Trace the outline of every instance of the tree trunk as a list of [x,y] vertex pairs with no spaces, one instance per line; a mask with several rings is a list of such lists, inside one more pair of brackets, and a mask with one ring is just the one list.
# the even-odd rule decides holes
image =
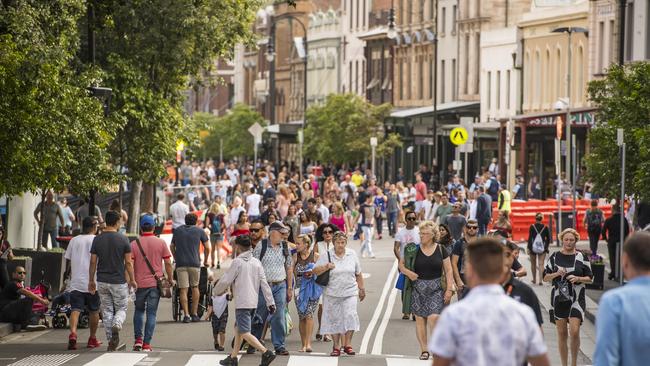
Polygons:
[[143,184],[141,180],[133,181],[132,180],[131,189],[130,204],[128,216],[129,216],[129,223],[127,227],[127,233],[138,233],[138,224],[140,212],[140,197],[142,190],[142,186]]
[[154,199],[155,185],[150,183],[143,183],[143,189],[142,193],[143,197],[143,203],[142,212],[147,212],[154,213],[154,203],[155,205]]

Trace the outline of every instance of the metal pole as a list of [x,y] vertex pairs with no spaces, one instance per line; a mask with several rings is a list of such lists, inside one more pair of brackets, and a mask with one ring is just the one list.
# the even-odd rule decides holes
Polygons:
[[373,145],[371,149],[371,153],[372,163],[371,168],[373,177],[377,178],[376,177],[376,173],[375,168],[376,168],[375,164],[376,152],[376,147]]
[[624,65],[625,49],[625,23],[627,0],[619,0],[620,11],[619,18],[619,50],[618,61],[619,65]]
[[221,137],[220,140],[219,161],[222,162],[223,162],[223,140]]
[[555,141],[556,166],[557,182],[557,190],[558,210],[558,214],[556,236],[556,240],[557,246],[561,245],[559,238],[559,233],[561,232],[562,224],[562,212],[561,189],[560,191],[561,183],[561,140],[556,138]]
[[617,271],[619,279],[619,284],[623,285],[624,281],[622,267],[622,263],[623,245],[625,237],[624,229],[625,219],[624,201],[625,199],[625,175],[626,153],[626,144],[623,142],[620,147],[621,165],[621,188],[619,205],[620,211],[620,234],[618,250],[618,262]]
[[572,205],[573,223],[573,227],[577,229],[577,223],[576,200],[576,194],[577,172],[577,154],[576,137],[575,133],[572,137],[572,159],[573,163],[572,176],[573,177],[572,184],[572,196],[573,200]]
[[[270,61],[269,68],[269,94],[270,114],[269,119],[271,124],[275,124],[276,121],[275,116],[275,97],[276,99],[275,90],[275,57]],[[269,45],[266,47],[271,47],[271,51],[274,52],[275,48],[275,34],[276,28],[274,16],[270,16],[270,28]]]
[[435,0],[435,20],[433,36],[434,36],[433,43],[434,60],[433,69],[433,139],[434,159],[437,165],[440,169],[439,178],[439,184],[441,187],[446,184],[445,177],[446,168],[438,159],[438,150],[437,127],[437,102],[438,94],[437,75],[438,71],[437,67],[438,59],[438,39],[437,35],[438,19],[438,0]]
[[306,116],[308,104],[307,82],[308,72],[308,50],[307,37],[306,32],[303,38],[304,48],[305,53],[304,64],[304,79],[303,83],[304,93],[303,120],[302,127],[304,131],[306,123]]
[[255,178],[256,174],[257,155],[258,153],[258,145],[256,141],[254,143],[254,154],[253,171],[253,175]]
[[[88,26],[87,24],[88,36],[88,62],[91,64],[95,64],[96,61],[95,56],[95,41],[94,28],[95,18],[94,5],[94,1],[89,1],[87,8],[87,18]],[[95,197],[96,191],[94,188],[89,191],[88,208],[88,216],[95,216],[96,211],[95,208]]]
[[[567,105],[566,112],[565,151],[565,173],[567,182],[571,182],[571,108],[571,87],[572,65],[572,52],[571,48],[572,28],[569,28],[568,33],[568,63],[567,68]],[[576,228],[575,212],[574,215],[572,228]]]

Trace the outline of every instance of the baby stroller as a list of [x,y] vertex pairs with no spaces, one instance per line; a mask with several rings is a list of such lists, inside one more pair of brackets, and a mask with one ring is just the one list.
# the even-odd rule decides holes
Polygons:
[[[67,328],[72,310],[70,303],[70,296],[68,292],[64,292],[55,298],[52,302],[50,312],[48,313],[52,318],[52,327],[56,329],[62,329]],[[88,328],[89,324],[89,318],[90,314],[86,308],[79,314],[78,328]]]
[[[39,302],[34,301],[32,307],[32,316],[30,324],[35,325],[42,324],[49,328],[50,325],[46,317],[46,314],[48,310],[48,306],[43,304]],[[29,291],[43,298],[50,300],[49,294],[50,288],[50,284],[43,279],[34,286],[25,288]],[[41,273],[44,279],[44,270],[42,270]]]
[[[212,290],[212,284],[208,277],[208,267],[200,267],[200,275],[198,288],[199,290],[199,304],[197,314],[200,319],[207,309]],[[180,302],[180,290],[176,284],[172,291],[172,319],[177,322],[182,319],[182,310]],[[191,289],[188,289],[188,306],[191,306],[192,301],[191,297],[192,293]],[[177,280],[176,276],[176,272],[174,272],[174,280]]]

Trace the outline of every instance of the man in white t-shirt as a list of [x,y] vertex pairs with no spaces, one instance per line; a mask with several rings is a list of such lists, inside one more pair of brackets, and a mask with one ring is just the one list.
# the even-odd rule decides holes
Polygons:
[[89,274],[89,270],[91,255],[90,251],[98,226],[98,222],[95,217],[89,216],[83,219],[82,226],[83,234],[75,237],[69,242],[65,255],[70,273],[70,281],[68,287],[70,294],[71,315],[70,316],[70,332],[68,346],[68,350],[73,350],[77,349],[77,329],[80,313],[87,308],[90,314],[89,320],[90,334],[87,345],[88,348],[96,348],[101,344],[96,337],[96,333],[98,328],[100,300],[98,293],[92,294],[88,293]]
[[233,163],[232,162],[227,170],[226,168],[226,173],[229,178],[231,182],[232,186],[235,186],[238,182],[239,184],[239,176],[240,176],[239,172],[235,167]]
[[321,213],[323,223],[329,223],[330,213],[328,208],[324,205],[323,200],[320,196],[316,198],[316,206],[317,210]]
[[250,192],[246,197],[246,206],[248,217],[249,222],[255,221],[260,215],[260,205],[262,196],[257,193],[255,187],[251,185],[249,192]]
[[172,233],[177,228],[185,224],[185,217],[190,211],[188,205],[183,202],[185,196],[183,192],[177,194],[177,201],[171,205],[169,209],[172,220]]
[[[408,211],[405,215],[406,226],[399,229],[399,230],[395,236],[394,249],[394,254],[399,263],[404,254],[404,249],[407,244],[412,243],[420,244],[419,229],[417,225],[417,214],[412,211]],[[403,319],[406,320],[410,318],[410,314],[403,314]],[[404,274],[400,273],[399,276],[404,278]],[[399,278],[399,282],[403,281],[403,278]]]

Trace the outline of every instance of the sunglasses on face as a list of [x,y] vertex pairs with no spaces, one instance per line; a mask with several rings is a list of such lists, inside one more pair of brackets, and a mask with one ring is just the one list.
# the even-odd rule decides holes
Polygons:
[[17,272],[18,275],[24,275],[27,273],[25,272]]
[[475,230],[479,228],[476,226],[467,226],[467,229],[470,230]]
[[416,218],[414,217],[409,217],[405,219],[408,221],[416,221]]
[[331,230],[325,230],[324,229],[323,234],[333,234],[333,231]]
[[250,230],[249,228],[250,232],[259,232],[263,229],[259,228],[250,228]]

